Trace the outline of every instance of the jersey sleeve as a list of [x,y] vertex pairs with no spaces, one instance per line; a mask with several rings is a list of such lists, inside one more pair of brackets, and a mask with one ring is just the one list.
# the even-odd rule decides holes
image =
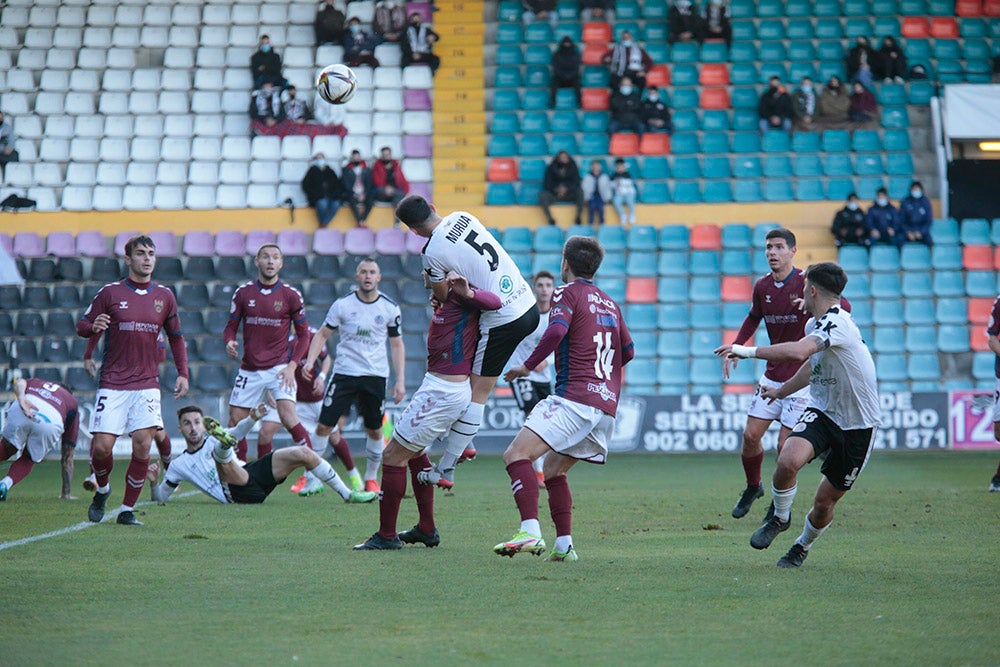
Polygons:
[[243,318],[243,306],[242,289],[237,289],[234,293],[232,298],[229,317],[223,335],[224,341],[227,343],[236,340],[236,336],[240,322]]
[[163,482],[174,488],[178,487],[181,482],[190,480],[185,479],[179,468],[182,466],[171,466],[165,471],[164,475]]
[[398,337],[402,334],[401,327],[401,311],[398,305],[393,304],[390,315],[390,318],[387,324],[387,333],[390,338]]
[[422,265],[424,271],[432,283],[436,283],[444,281],[449,269],[445,264],[434,257],[425,253],[422,256]]
[[575,303],[574,293],[564,288],[557,288],[553,294],[549,318],[550,327],[553,322],[559,322],[568,329],[573,315]]
[[77,325],[77,334],[81,337],[90,337],[93,333],[93,323],[96,318],[107,310],[107,285],[97,292],[93,300],[83,314]]
[[818,338],[824,343],[823,348],[835,347],[846,343],[850,340],[848,328],[843,326],[840,318],[827,313],[816,322],[815,327],[808,335]]
[[75,446],[79,435],[79,414],[78,405],[72,405],[68,411],[64,425],[62,443],[71,446]]
[[998,296],[993,305],[987,331],[988,336],[996,336],[1000,335],[1000,296]]
[[332,329],[338,329],[340,325],[339,306],[340,301],[338,300],[331,305],[324,320],[324,325]]

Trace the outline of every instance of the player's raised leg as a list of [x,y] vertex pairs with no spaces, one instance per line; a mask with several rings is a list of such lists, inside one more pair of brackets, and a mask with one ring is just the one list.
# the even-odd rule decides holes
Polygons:
[[751,536],[750,545],[756,549],[767,549],[779,533],[787,530],[790,525],[791,509],[797,490],[797,472],[814,457],[813,445],[807,440],[793,436],[787,439],[778,460],[772,483],[772,493],[774,509],[773,515]]
[[823,478],[816,493],[812,509],[805,518],[803,531],[789,550],[777,563],[777,567],[790,568],[801,566],[808,554],[810,547],[823,533],[833,520],[835,506],[838,500],[844,496],[846,492],[835,487],[827,479]]

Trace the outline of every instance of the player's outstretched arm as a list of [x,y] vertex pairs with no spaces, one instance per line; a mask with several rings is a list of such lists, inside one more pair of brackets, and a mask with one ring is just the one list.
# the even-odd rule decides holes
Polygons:
[[777,362],[804,362],[813,354],[822,350],[825,346],[824,342],[816,336],[810,335],[796,341],[759,347],[738,345],[722,345],[713,352],[721,358],[734,358],[738,359],[753,358],[759,358]]
[[160,468],[159,464],[155,462],[151,462],[148,467],[147,474],[147,480],[150,486],[151,494],[152,499],[159,504],[165,504],[176,488],[165,480],[161,483],[157,484],[159,478]]
[[324,323],[313,336],[309,346],[307,357],[303,369],[303,376],[307,379],[312,379],[312,370],[321,352],[324,348],[333,329]]

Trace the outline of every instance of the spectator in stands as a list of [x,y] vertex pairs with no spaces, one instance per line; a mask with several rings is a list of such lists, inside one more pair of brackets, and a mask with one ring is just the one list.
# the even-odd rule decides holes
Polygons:
[[522,19],[525,25],[531,24],[536,21],[547,21],[554,29],[558,20],[558,14],[556,4],[556,0],[522,0],[522,4],[524,8],[522,15]]
[[334,105],[327,102],[317,92],[315,95],[313,109],[315,121],[329,129],[329,133],[343,137],[347,135],[348,131],[344,124],[346,116],[346,111],[343,105]]
[[613,134],[624,131],[633,132],[640,135],[644,132],[645,128],[642,115],[644,110],[641,98],[640,89],[634,86],[630,77],[626,76],[621,79],[619,87],[610,97],[610,120],[608,126],[608,133]]
[[1,110],[0,112],[0,174],[7,163],[19,161],[19,153],[14,147],[15,138],[14,137],[12,123]]
[[271,81],[267,81],[262,84],[259,89],[252,92],[249,113],[252,120],[262,123],[269,127],[273,127],[285,118],[280,92]]
[[307,103],[304,99],[297,98],[297,91],[294,85],[289,85],[284,94],[284,100],[282,104],[284,114],[287,119],[298,124],[303,124],[313,119],[313,114]]
[[315,155],[312,164],[304,176],[301,185],[310,206],[315,209],[320,229],[328,226],[339,210],[346,195],[341,179],[326,161],[324,154],[320,152]]
[[576,94],[578,107],[581,102],[581,56],[578,49],[569,36],[563,36],[558,47],[553,54],[551,63],[552,69],[552,75],[550,81],[550,106],[554,108],[557,88],[573,88]]
[[548,164],[544,175],[543,188],[538,197],[539,203],[543,210],[548,224],[555,226],[556,222],[551,213],[550,207],[557,202],[565,202],[572,203],[576,206],[575,224],[581,224],[581,217],[584,201],[580,174],[577,166],[567,151],[563,150]]
[[700,18],[691,0],[675,0],[668,13],[668,43],[673,44],[677,42],[689,42],[699,40],[702,33]]
[[848,196],[845,206],[835,216],[831,228],[831,232],[834,237],[834,242],[837,247],[853,244],[867,246],[869,242],[869,236],[865,221],[865,212],[860,206],[858,197],[856,193],[852,192]]
[[345,63],[350,67],[355,67],[363,65],[374,67],[379,67],[379,62],[374,55],[374,51],[377,41],[373,35],[362,27],[360,19],[352,16],[348,21],[348,30],[343,37],[344,55]]
[[433,46],[439,39],[439,35],[431,29],[428,25],[424,25],[420,13],[412,12],[409,18],[409,26],[406,30],[401,44],[402,50],[402,63],[404,67],[414,64],[426,64],[430,67],[432,74],[435,73],[440,63],[440,57],[433,53]]
[[581,187],[588,209],[588,224],[596,226],[605,224],[605,206],[612,200],[612,193],[611,182],[608,175],[604,173],[602,161],[594,159],[591,163],[589,172],[583,177]]
[[407,26],[407,18],[405,8],[394,0],[381,0],[376,7],[373,24],[374,33],[384,42],[399,43],[402,39]]
[[882,78],[887,84],[893,80],[897,83],[903,83],[908,71],[908,61],[902,49],[893,37],[885,36],[877,55],[875,77]]
[[761,96],[758,108],[760,132],[764,133],[770,129],[783,129],[791,133],[793,111],[791,99],[779,77],[772,75],[768,88]]
[[932,242],[930,231],[933,218],[931,202],[925,195],[920,181],[912,181],[910,188],[909,195],[900,202],[898,218],[899,224],[899,245],[907,242],[922,243],[931,246]]
[[901,241],[897,240],[898,216],[898,210],[890,203],[886,188],[881,188],[877,191],[875,203],[870,207],[865,217],[865,225],[870,245],[887,244],[901,245]]
[[871,122],[877,120],[879,115],[877,103],[873,94],[869,89],[860,82],[853,83],[853,92],[851,96],[848,118],[851,122],[862,124]]
[[722,39],[730,48],[732,41],[732,31],[728,0],[709,0],[702,10],[701,25],[701,40],[713,40]]
[[646,98],[642,104],[641,115],[646,131],[651,132],[658,132],[671,134],[673,130],[672,120],[670,110],[660,97],[659,91],[656,87],[652,87],[647,90]]
[[615,0],[578,0],[582,22],[601,21],[614,24],[615,8]]
[[400,162],[393,158],[391,147],[385,146],[380,149],[380,158],[374,165],[372,171],[372,179],[374,187],[373,196],[374,202],[383,203],[390,203],[394,208],[409,191],[409,184],[403,172]]
[[280,87],[286,85],[287,82],[282,73],[282,61],[279,55],[274,51],[269,39],[269,35],[261,35],[258,50],[251,56],[250,67],[254,83],[254,88],[259,89],[266,83],[270,83]]
[[991,61],[992,65],[992,70],[991,83],[1000,83],[1000,54],[998,54],[993,57]]
[[818,99],[816,121],[818,125],[825,129],[843,127],[847,124],[850,108],[850,91],[843,84],[840,78],[836,76],[831,76]]
[[[635,203],[636,199],[636,186],[623,158],[616,158],[615,163],[615,170],[611,178],[613,189],[612,202],[619,217],[620,226],[625,227],[636,222]],[[625,211],[628,206],[628,212]]]
[[873,80],[873,67],[878,57],[876,53],[871,47],[866,36],[857,36],[855,47],[851,48],[846,58],[846,67],[847,77],[850,82],[862,82],[866,87],[870,87]]
[[364,226],[372,207],[372,194],[374,187],[372,176],[372,171],[361,157],[360,151],[353,150],[349,162],[344,166],[341,177],[344,188],[346,199],[359,226]]
[[646,72],[655,64],[650,56],[634,41],[631,31],[623,29],[620,39],[610,51],[604,56],[603,60],[610,65],[611,78],[610,83],[612,89],[618,88],[623,77],[629,77],[640,89],[645,87]]
[[800,130],[810,131],[815,129],[814,123],[818,98],[810,77],[803,77],[799,88],[796,92],[793,99],[793,109],[796,122]]
[[325,0],[318,10],[314,23],[314,29],[317,47],[325,43],[342,44],[344,35],[346,17],[343,11],[336,7],[333,0]]

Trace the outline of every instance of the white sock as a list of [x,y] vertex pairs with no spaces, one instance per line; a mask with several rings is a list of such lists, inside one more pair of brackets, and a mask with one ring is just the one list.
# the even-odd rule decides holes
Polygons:
[[110,483],[109,483],[105,485],[97,488],[97,492],[103,494],[111,493],[110,492],[111,488]]
[[791,507],[797,490],[797,484],[789,489],[783,490],[779,490],[772,485],[772,496],[775,509],[774,516],[783,521],[789,520]]
[[304,474],[306,478],[308,484],[318,480],[318,479],[311,471],[307,470],[306,470]]
[[819,538],[822,534],[829,526],[826,526],[822,528],[816,528],[811,522],[807,513],[802,534],[797,538],[796,543],[800,544],[804,549],[808,551],[814,541]]
[[536,472],[542,472],[545,456],[544,454],[532,462],[533,468]]
[[347,471],[349,477],[359,474],[357,468],[355,467]]
[[232,461],[237,457],[233,447],[224,446],[221,442],[216,441],[212,452],[214,460],[219,463],[228,463]]
[[366,457],[367,463],[366,467],[365,480],[373,480],[377,479],[378,471],[382,461],[382,451],[384,447],[384,443],[381,437],[377,438],[366,438]]
[[557,536],[554,546],[555,551],[559,552],[564,553],[568,552],[572,547],[572,539],[570,535],[563,536]]
[[446,449],[438,464],[439,469],[443,471],[454,468],[463,451],[469,446],[479,430],[484,412],[485,405],[471,402],[462,415],[452,425],[446,441]]
[[119,511],[121,512],[125,512],[126,511],[131,512],[134,510],[134,506],[128,506],[124,504],[122,504]]
[[318,479],[333,489],[345,499],[349,498],[351,491],[344,483],[329,463],[322,459],[319,464],[312,469],[307,471],[307,475],[311,475]]
[[5,476],[1,481],[0,479],[0,484],[5,485],[8,489],[12,487],[13,485],[13,481],[10,476]]
[[521,522],[520,530],[528,533],[534,536],[540,537],[541,535],[539,520],[537,519],[528,519]]

